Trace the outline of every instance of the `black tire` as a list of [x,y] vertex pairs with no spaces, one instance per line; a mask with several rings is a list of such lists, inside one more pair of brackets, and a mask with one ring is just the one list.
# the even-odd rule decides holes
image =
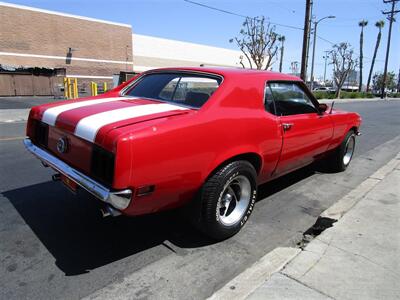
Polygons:
[[[252,164],[247,161],[234,161],[222,167],[207,179],[200,191],[197,200],[199,204],[198,208],[200,209],[194,217],[196,227],[206,235],[216,240],[223,240],[235,234],[244,226],[252,212],[255,204],[257,193],[257,187],[256,180],[257,174]],[[227,214],[232,206],[233,207],[230,213],[233,216],[221,216],[222,209]],[[233,223],[223,223],[229,218],[234,221],[237,216],[238,221]],[[230,194],[231,190],[235,196],[236,197],[232,198]],[[239,199],[238,202],[232,199]],[[229,204],[226,204],[229,197]]]
[[[341,172],[346,170],[350,163],[354,153],[356,142],[356,136],[354,132],[353,131],[349,131],[341,144],[332,154],[328,159],[329,159],[330,165],[331,170],[335,172]],[[351,153],[347,159],[345,159],[345,155],[348,155],[348,148],[351,143],[352,143],[352,148]]]

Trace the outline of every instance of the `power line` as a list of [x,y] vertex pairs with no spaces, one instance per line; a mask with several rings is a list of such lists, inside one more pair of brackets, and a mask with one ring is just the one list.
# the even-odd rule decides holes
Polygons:
[[[202,7],[217,11],[231,15],[247,19],[256,19],[259,17],[251,17],[234,12],[223,9],[208,5],[199,2],[188,0],[182,0],[185,2]],[[268,19],[268,22],[274,25],[291,29],[299,30],[303,30],[303,28],[285,24],[273,22]]]
[[247,16],[232,12],[222,9],[214,7],[201,3],[189,0],[182,0],[184,1],[188,3],[189,3],[206,8],[217,11],[232,15],[248,19],[254,19],[257,17],[251,17]]
[[[340,43],[336,43],[326,39],[318,35],[317,34],[317,38],[330,44],[333,45],[339,44]],[[372,60],[372,58],[365,56],[362,57],[367,60]],[[359,56],[359,53],[355,51],[353,53]],[[381,59],[380,59],[376,59],[376,61],[385,61]]]
[[[252,17],[241,14],[223,9],[205,4],[196,1],[188,0],[182,0],[185,2],[205,8],[209,9],[223,13],[247,19],[257,19],[257,17]],[[297,30],[304,31],[304,28],[298,27],[296,26],[279,23],[273,22],[268,18],[267,17],[268,22],[274,25],[291,29]],[[332,45],[339,44],[336,42],[334,42],[327,39],[317,34],[317,38]],[[363,57],[368,60],[372,60],[371,58],[367,57]],[[354,54],[358,55],[358,53],[354,51]],[[376,61],[384,61],[382,60],[376,59]],[[357,20],[359,19],[355,19],[353,20]]]
[[328,43],[332,45],[338,44],[334,42],[333,42],[322,37],[318,35],[317,34],[317,38],[319,38],[319,39]]

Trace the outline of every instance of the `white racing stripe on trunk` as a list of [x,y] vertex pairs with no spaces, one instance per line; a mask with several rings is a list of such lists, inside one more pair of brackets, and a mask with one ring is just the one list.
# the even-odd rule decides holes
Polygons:
[[176,110],[186,110],[188,109],[179,106],[168,104],[146,104],[148,105],[143,105],[124,108],[108,111],[89,116],[80,120],[76,127],[75,131],[75,135],[89,141],[93,142],[99,129],[104,126],[109,124],[128,119],[164,112]]
[[46,123],[52,126],[54,126],[56,122],[58,116],[62,113],[66,111],[78,108],[83,107],[114,101],[131,99],[132,98],[122,97],[114,97],[112,98],[106,98],[96,99],[78,102],[73,103],[69,103],[47,109],[44,113],[42,118],[42,122]]

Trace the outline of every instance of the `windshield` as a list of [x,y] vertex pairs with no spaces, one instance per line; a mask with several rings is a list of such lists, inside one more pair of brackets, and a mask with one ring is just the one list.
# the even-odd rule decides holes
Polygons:
[[132,88],[128,90],[125,94],[131,96],[149,98],[191,107],[199,108],[204,104],[220,85],[222,79],[218,77],[204,75],[181,73],[155,73],[145,75],[141,78],[138,81]]

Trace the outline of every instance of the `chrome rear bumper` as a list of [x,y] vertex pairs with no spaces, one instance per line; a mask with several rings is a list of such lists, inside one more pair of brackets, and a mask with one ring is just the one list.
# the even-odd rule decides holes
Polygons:
[[129,189],[114,191],[112,191],[106,187],[75,169],[71,167],[59,159],[33,144],[28,137],[24,141],[24,146],[46,166],[49,166],[58,172],[66,176],[73,181],[100,200],[111,205],[117,209],[122,210],[128,207],[130,203],[132,195],[132,191]]

